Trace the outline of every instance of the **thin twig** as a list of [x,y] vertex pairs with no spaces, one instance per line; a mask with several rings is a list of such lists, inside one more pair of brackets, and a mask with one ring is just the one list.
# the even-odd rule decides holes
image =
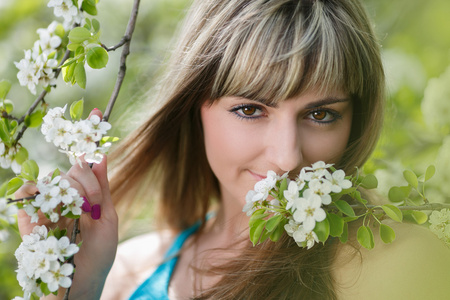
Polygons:
[[21,202],[21,201],[35,199],[37,195],[37,194],[34,195],[22,198],[16,199],[7,198],[6,201],[7,199],[7,204]]
[[123,48],[121,53],[119,70],[116,82],[112,93],[106,109],[104,113],[103,120],[108,121],[110,115],[122,85],[126,72],[126,59],[130,52],[130,44],[133,33],[135,28],[140,1],[141,0],[135,0],[133,6],[133,7],[127,27],[125,34],[121,42],[124,41]]
[[[400,210],[410,210],[414,211],[431,210],[438,210],[446,208],[450,208],[450,204],[448,203],[429,203],[425,204],[416,206],[412,205],[408,206],[395,206]],[[358,204],[354,205],[349,205],[354,209],[370,209],[374,211],[382,210],[383,209],[379,206],[381,205],[367,205],[365,206],[361,204]]]

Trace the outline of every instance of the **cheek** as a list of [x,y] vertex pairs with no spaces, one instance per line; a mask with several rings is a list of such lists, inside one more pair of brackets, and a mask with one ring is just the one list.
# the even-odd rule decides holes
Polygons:
[[347,147],[348,140],[351,128],[351,122],[347,122],[337,130],[332,130],[328,132],[319,134],[309,133],[305,133],[304,141],[302,145],[302,151],[305,161],[310,164],[320,160],[330,163],[338,163]]
[[205,148],[208,161],[213,171],[221,182],[225,177],[233,175],[243,164],[253,156],[253,151],[257,148],[252,140],[253,135],[246,132],[243,128],[236,125],[237,122],[233,122],[233,116],[230,116],[226,113],[216,110],[215,108],[203,107],[201,113],[204,135]]

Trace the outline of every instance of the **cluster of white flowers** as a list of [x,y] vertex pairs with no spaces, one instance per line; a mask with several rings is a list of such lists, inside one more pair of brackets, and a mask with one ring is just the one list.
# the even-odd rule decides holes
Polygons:
[[61,206],[61,215],[63,216],[70,213],[76,216],[80,216],[82,212],[81,208],[84,202],[83,199],[75,188],[70,187],[69,181],[65,179],[61,179],[61,176],[57,176],[52,179],[52,178],[48,176],[38,180],[36,186],[40,193],[27,205],[25,205],[24,210],[31,218],[32,223],[38,221],[38,211],[39,209],[48,216],[52,222],[56,223],[59,219],[58,207]]
[[70,243],[69,238],[65,236],[61,237],[59,240],[54,236],[48,234],[48,229],[44,226],[36,226],[30,235],[23,235],[23,241],[15,253],[16,258],[18,262],[17,277],[18,281],[24,292],[24,297],[15,299],[29,299],[34,292],[39,297],[43,296],[41,289],[40,282],[46,283],[48,288],[51,292],[57,291],[59,287],[67,288],[71,285],[72,281],[70,277],[74,269],[73,265],[65,262],[67,258],[72,256],[78,252],[79,248],[76,244]]
[[[302,247],[305,245],[309,250],[318,240],[317,234],[313,231],[317,222],[321,222],[326,218],[326,214],[321,205],[328,205],[332,201],[330,193],[338,193],[353,186],[351,181],[346,179],[344,171],[338,170],[332,173],[328,170],[332,165],[320,161],[313,164],[312,167],[306,167],[302,169],[296,180],[291,180],[287,177],[288,173],[281,176],[276,175],[274,171],[269,171],[266,178],[255,184],[254,189],[249,191],[246,197],[246,203],[243,210],[249,216],[256,210],[260,208],[260,203],[268,199],[272,190],[276,192],[276,183],[280,180],[287,179],[287,189],[283,192],[286,203],[285,209],[291,213],[288,224],[285,225],[285,229],[288,234],[294,238],[298,245]],[[273,208],[276,215],[276,210],[280,205],[278,200],[271,200],[270,204]]]
[[[16,222],[16,218],[14,217],[17,213],[17,207],[14,205],[8,205],[7,200],[3,198],[0,198],[0,220],[4,220],[5,221],[9,224],[15,224]],[[0,242],[5,241],[9,236],[9,231],[5,229],[1,229],[1,222],[0,224]]]
[[430,226],[430,230],[436,234],[438,238],[442,239],[446,244],[450,246],[450,210],[448,209],[443,209],[440,211],[433,211],[429,217]]
[[450,126],[450,121],[448,117],[450,113],[450,101],[447,100],[450,98],[450,86],[448,83],[450,80],[450,67],[439,77],[430,79],[426,88],[424,92],[424,97],[422,101],[421,107],[424,119],[429,126],[433,129],[439,129],[444,128],[448,129]]
[[72,122],[64,118],[65,108],[57,107],[49,110],[43,120],[41,131],[44,135],[47,142],[51,142],[62,150],[59,151],[67,154],[72,165],[81,161],[81,156],[84,156],[84,160],[89,163],[101,163],[103,156],[109,149],[112,143],[106,143],[101,146],[96,146],[111,127],[109,123],[101,120],[97,115],[93,115],[87,120],[83,120]]
[[50,0],[47,6],[54,8],[54,15],[57,17],[64,17],[64,27],[69,28],[75,23],[80,24],[84,18],[82,11],[78,8],[82,5],[83,0],[78,0],[79,7],[75,6],[72,0]]
[[19,174],[21,171],[21,165],[16,159],[16,155],[22,145],[18,144],[14,147],[9,147],[5,145],[1,140],[0,142],[0,165],[2,168],[7,169],[11,168],[14,173]]
[[62,42],[61,37],[56,34],[57,27],[61,24],[54,21],[46,28],[37,29],[40,39],[35,42],[33,48],[30,50],[25,50],[25,58],[15,63],[16,67],[20,70],[17,75],[20,85],[27,86],[31,93],[36,94],[36,87],[38,84],[44,87],[55,84],[56,80],[55,75],[53,70],[56,68],[58,63],[56,59],[48,57],[53,55]]

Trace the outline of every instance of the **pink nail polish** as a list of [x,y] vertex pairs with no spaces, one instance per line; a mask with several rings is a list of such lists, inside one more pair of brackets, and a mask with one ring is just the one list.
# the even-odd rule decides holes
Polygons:
[[100,110],[97,108],[92,109],[95,111],[96,110]]
[[82,197],[84,202],[83,203],[81,208],[83,211],[84,212],[91,212],[91,206],[88,201],[86,197],[82,196],[84,197]]
[[99,204],[95,204],[94,206],[93,204],[91,211],[91,215],[92,219],[96,220],[100,219],[101,215],[101,208]]

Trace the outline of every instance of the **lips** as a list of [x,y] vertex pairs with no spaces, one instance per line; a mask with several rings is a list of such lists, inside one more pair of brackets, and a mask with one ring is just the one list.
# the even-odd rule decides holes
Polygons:
[[261,175],[253,172],[249,170],[248,170],[251,175],[258,181],[262,180],[266,178],[266,175]]

